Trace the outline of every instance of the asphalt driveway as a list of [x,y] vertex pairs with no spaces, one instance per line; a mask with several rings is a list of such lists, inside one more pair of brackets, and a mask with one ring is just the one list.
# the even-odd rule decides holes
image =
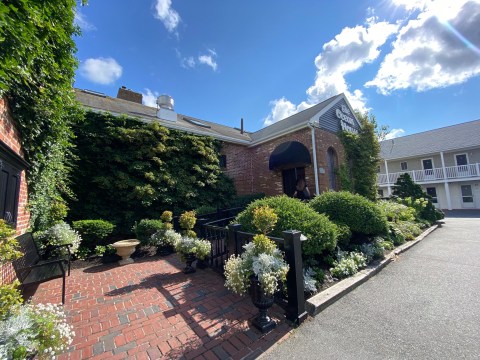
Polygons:
[[416,246],[401,255],[377,275],[341,299],[295,331],[293,335],[266,354],[262,359],[480,359],[480,211],[447,214],[444,224]]

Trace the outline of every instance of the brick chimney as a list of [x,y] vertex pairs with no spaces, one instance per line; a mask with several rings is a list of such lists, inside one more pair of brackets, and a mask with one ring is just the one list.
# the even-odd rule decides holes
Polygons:
[[137,103],[142,104],[142,94],[140,93],[135,92],[130,89],[128,89],[124,86],[122,86],[122,87],[118,89],[117,98]]

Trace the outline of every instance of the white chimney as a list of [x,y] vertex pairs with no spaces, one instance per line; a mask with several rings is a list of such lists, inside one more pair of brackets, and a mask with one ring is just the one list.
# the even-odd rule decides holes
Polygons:
[[177,119],[177,115],[174,110],[174,101],[172,97],[168,95],[160,95],[157,99],[156,103],[157,103],[158,107],[157,112],[157,117],[160,119],[170,121],[176,121]]

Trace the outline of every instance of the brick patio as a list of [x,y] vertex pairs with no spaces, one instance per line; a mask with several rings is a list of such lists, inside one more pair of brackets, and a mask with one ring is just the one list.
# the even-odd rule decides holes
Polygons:
[[[186,275],[182,273],[184,265],[175,254],[167,257],[155,257],[140,259],[126,266],[104,265],[72,270],[71,276],[67,278],[66,301],[65,309],[76,334],[69,352],[59,359],[178,359],[254,359],[281,339],[286,337],[291,329],[284,319],[282,309],[275,305],[268,313],[277,321],[277,328],[265,336],[250,325],[250,321],[256,314],[256,310],[248,297],[240,297],[225,289],[222,276],[209,269],[199,270],[195,274]],[[40,285],[37,289],[26,289],[30,292],[36,291],[31,301],[59,303],[61,296],[61,278]]]

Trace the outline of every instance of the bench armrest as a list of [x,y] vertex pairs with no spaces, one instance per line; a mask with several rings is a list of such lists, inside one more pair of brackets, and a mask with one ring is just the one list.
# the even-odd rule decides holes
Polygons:
[[51,264],[56,263],[60,263],[58,264],[63,265],[61,264],[68,261],[65,259],[55,259],[53,260],[43,261],[40,263],[32,265],[25,267],[25,269],[28,269],[40,267]]

